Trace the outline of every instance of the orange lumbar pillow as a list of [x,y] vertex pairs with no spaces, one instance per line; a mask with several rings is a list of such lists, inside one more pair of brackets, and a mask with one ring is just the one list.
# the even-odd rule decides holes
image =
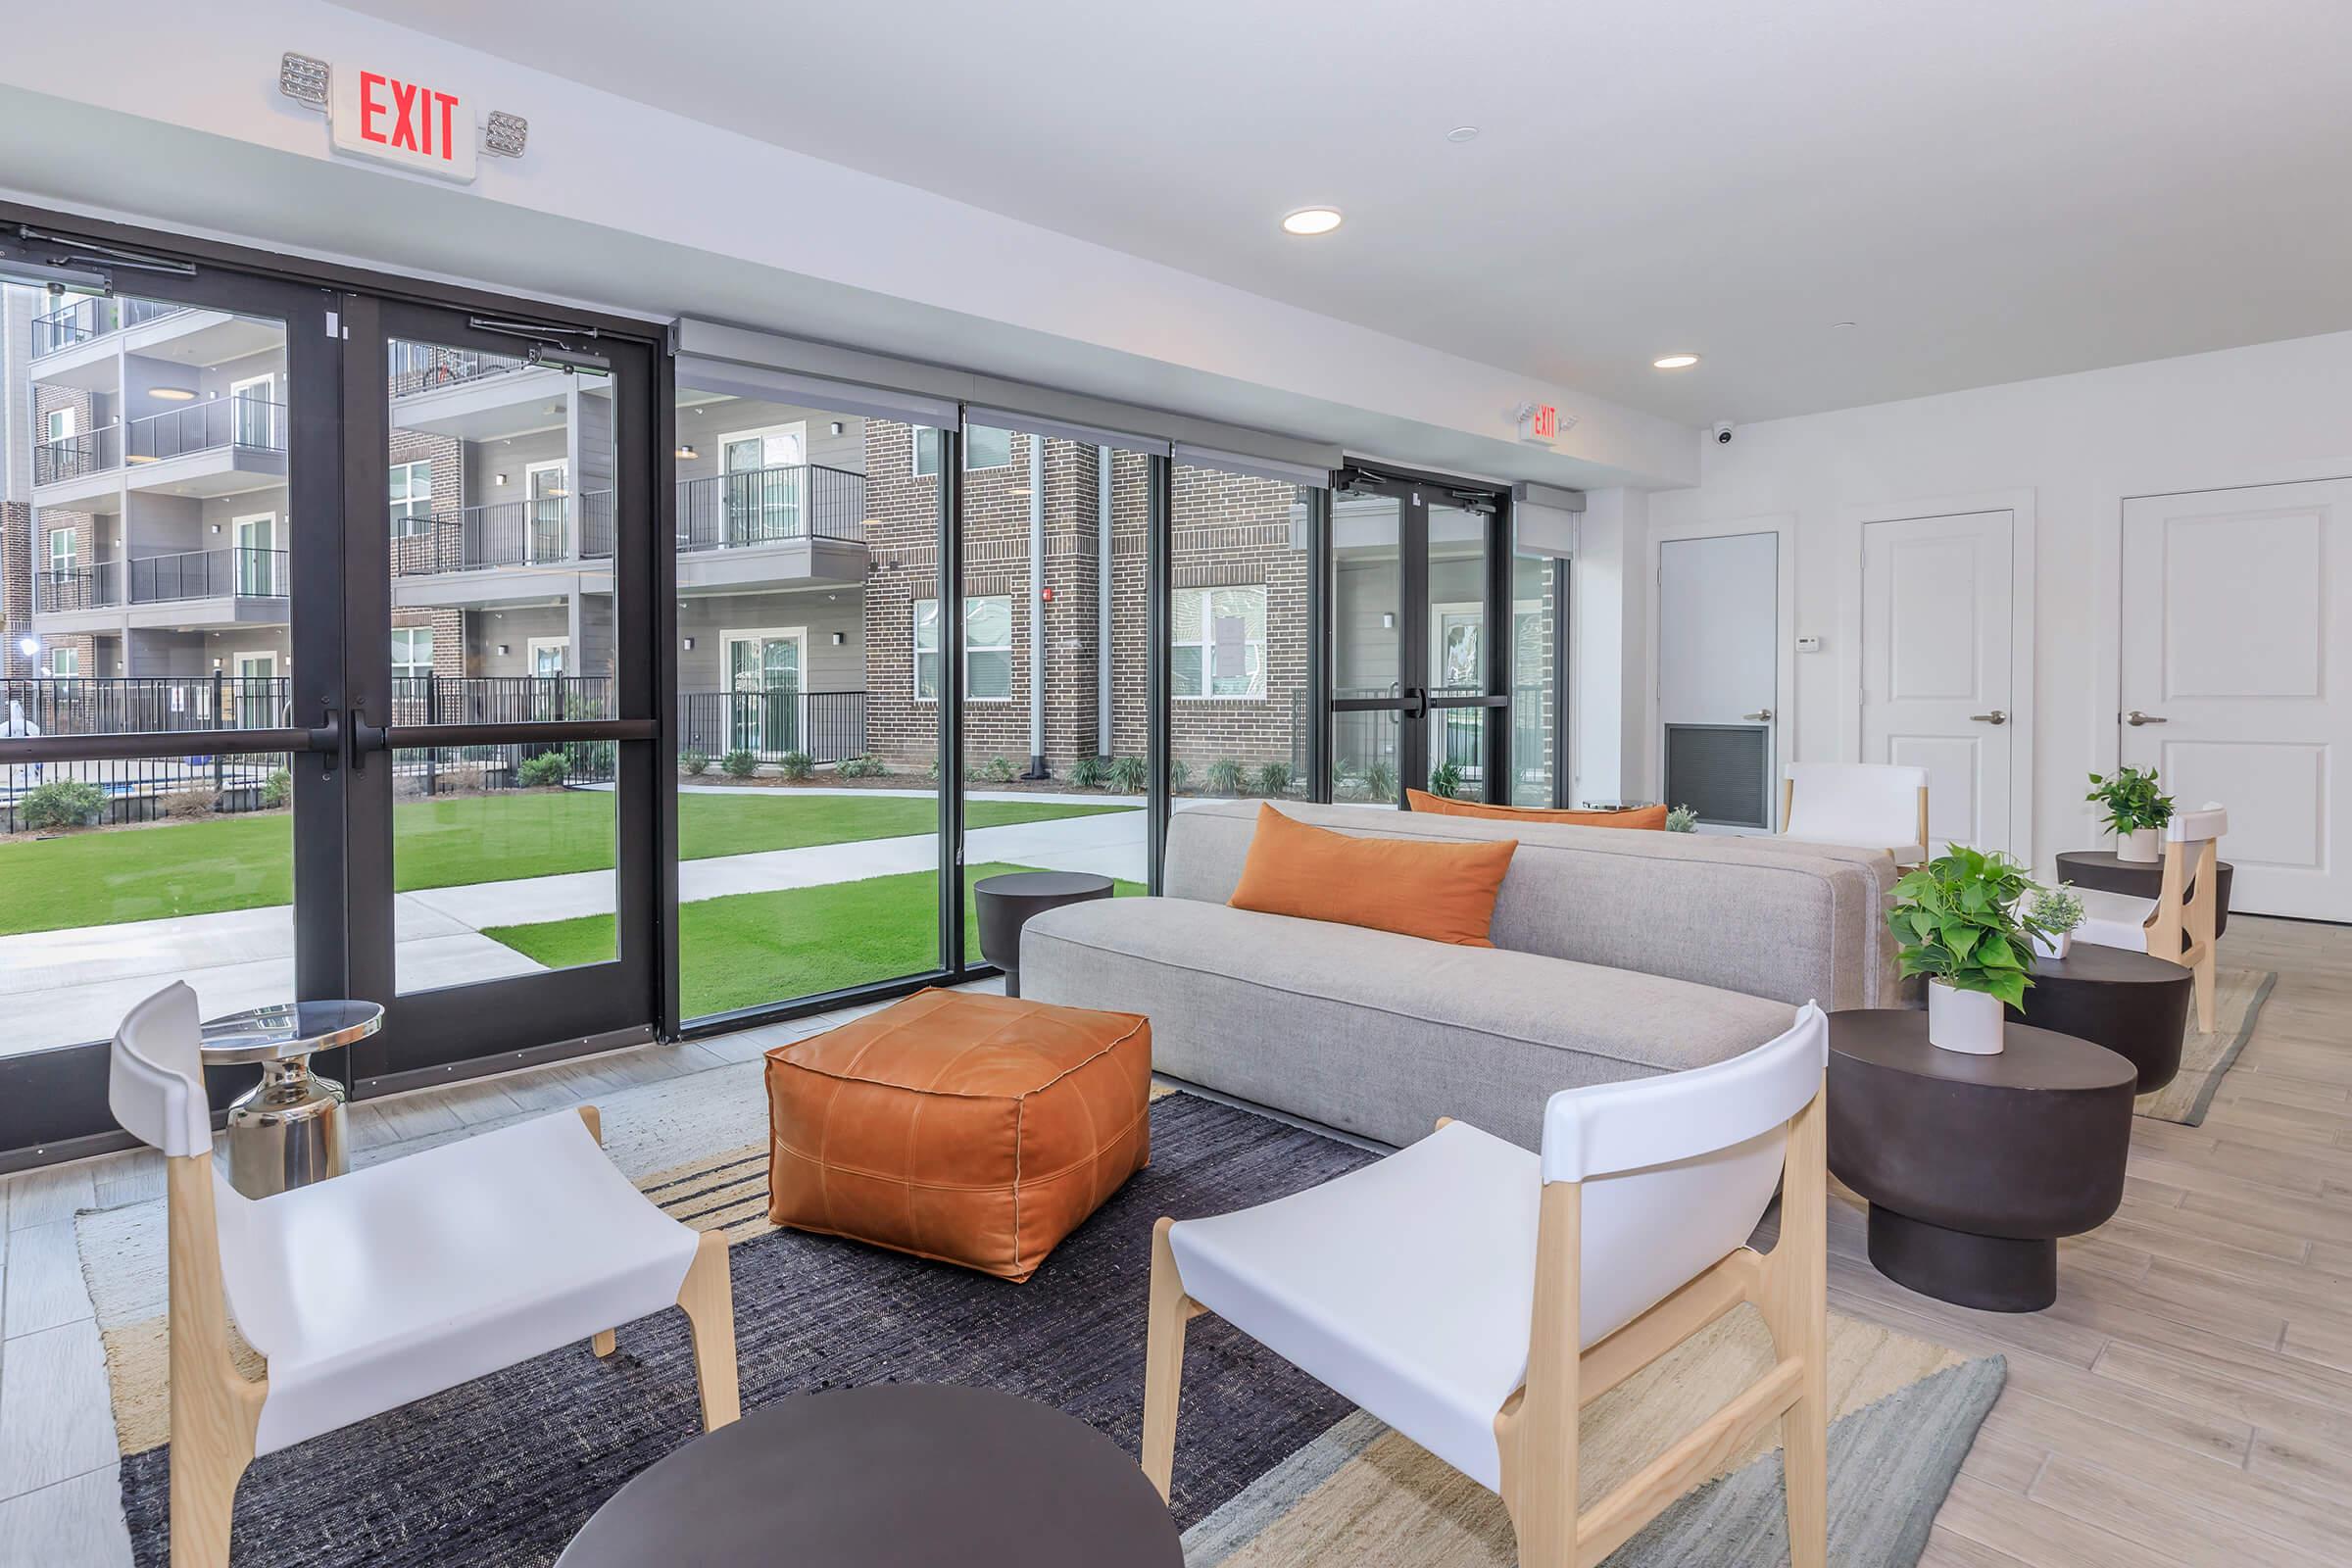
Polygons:
[[1641,830],[1664,830],[1670,808],[1662,804],[1629,810],[1607,811],[1526,808],[1456,801],[1409,788],[1407,794],[1410,809],[1437,814],[1507,820],[1526,823],[1560,824]]
[[1231,906],[1258,911],[1382,929],[1448,944],[1487,947],[1494,903],[1516,847],[1516,841],[1437,844],[1387,838],[1359,838],[1295,820],[1263,803]]

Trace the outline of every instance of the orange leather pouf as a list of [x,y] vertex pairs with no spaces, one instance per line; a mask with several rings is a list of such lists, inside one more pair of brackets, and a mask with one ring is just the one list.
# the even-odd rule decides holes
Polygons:
[[835,1030],[770,1050],[765,1055],[771,1128],[770,1219],[779,1225],[851,1238],[1025,1282],[1056,1244],[1149,1161],[1150,1023],[1143,1017],[933,988]]

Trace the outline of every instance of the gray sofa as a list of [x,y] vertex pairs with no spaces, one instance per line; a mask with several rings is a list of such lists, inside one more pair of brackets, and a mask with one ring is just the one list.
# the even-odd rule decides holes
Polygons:
[[1449,1114],[1534,1149],[1545,1097],[1560,1089],[1677,1070],[1728,1058],[1787,1029],[1794,1004],[1816,999],[1827,1008],[1897,1004],[1893,956],[1881,911],[1895,871],[1886,853],[1765,840],[1532,824],[1283,803],[1290,816],[1348,833],[1451,841],[1514,838],[1520,842],[1495,906],[1492,950],[1456,947],[1366,928],[1238,910],[1228,905],[1254,831],[1255,801],[1181,809],[1170,824],[1164,898],[1098,901],[1041,913],[1023,929],[1022,992],[1033,1000],[1143,1012],[1152,1020],[1155,1068],[1174,1077],[1391,1144],[1413,1142]]

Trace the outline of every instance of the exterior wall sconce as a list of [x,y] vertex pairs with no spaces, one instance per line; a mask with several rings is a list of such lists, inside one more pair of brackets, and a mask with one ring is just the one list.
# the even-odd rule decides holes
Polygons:
[[836,630],[831,633],[831,644],[838,647],[846,645],[846,632]]
[[835,437],[841,437],[845,432],[845,421],[835,420],[829,423],[829,434]]
[[695,647],[695,638],[690,635],[682,639],[682,646],[685,651],[693,651]]
[[505,644],[496,645],[496,651],[499,656],[504,657],[509,655],[511,651],[511,645]]
[[1381,622],[1383,629],[1394,629],[1396,625],[1396,616],[1394,612],[1384,612],[1381,617]]
[[494,474],[494,486],[505,487],[509,481],[509,475],[503,472]]

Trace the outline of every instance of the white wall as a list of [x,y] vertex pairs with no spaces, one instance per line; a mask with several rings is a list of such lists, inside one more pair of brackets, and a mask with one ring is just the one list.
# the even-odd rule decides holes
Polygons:
[[[2033,569],[2035,666],[2030,678],[2034,772],[2031,854],[2043,868],[2058,850],[2090,846],[2096,830],[2082,797],[2085,773],[2112,765],[2116,748],[2116,668],[2122,500],[2130,496],[2352,475],[2352,333],[2340,333],[1740,427],[1728,447],[1702,436],[1701,484],[1649,497],[1649,518],[1657,530],[1788,513],[1796,517],[1795,625],[1787,635],[1824,637],[1824,652],[1795,659],[1794,724],[1783,733],[1796,760],[1838,760],[1845,702],[1839,662],[1860,635],[1860,606],[1853,602],[1850,509],[2030,493],[2038,535]],[[1649,789],[1647,741],[1627,759]],[[2338,614],[2332,633],[2352,637],[2352,615]]]
[[1641,761],[1644,730],[1648,602],[1645,586],[1646,520],[1653,498],[1642,491],[1616,488],[1592,492],[1578,527],[1577,551],[1571,569],[1571,786],[1567,796],[1571,805],[1643,797],[1648,787]]

